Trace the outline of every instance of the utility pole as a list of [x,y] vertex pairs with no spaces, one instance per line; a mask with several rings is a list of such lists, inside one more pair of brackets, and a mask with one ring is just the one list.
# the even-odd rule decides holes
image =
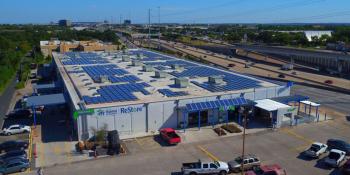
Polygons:
[[151,9],[149,9],[148,12],[148,47],[150,48],[151,34]]
[[158,25],[159,29],[158,34],[158,48],[160,51],[160,36],[161,32],[160,19],[160,6],[158,6]]
[[246,126],[247,118],[247,114],[245,111],[243,115],[244,115],[244,117],[243,136],[243,140],[242,151],[242,155],[241,160],[242,158],[241,165],[241,175],[244,175],[244,164],[245,148],[245,138]]

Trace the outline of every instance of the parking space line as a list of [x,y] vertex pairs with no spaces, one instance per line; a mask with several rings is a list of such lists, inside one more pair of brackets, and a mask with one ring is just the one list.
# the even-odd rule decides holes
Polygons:
[[211,153],[201,146],[199,144],[197,147],[203,152],[210,158],[214,160],[215,161],[219,161],[219,159]]
[[300,139],[301,140],[310,144],[314,143],[314,141],[303,136],[296,133],[289,129],[282,129],[281,131],[295,137],[296,138]]
[[290,150],[298,152],[304,151],[305,149],[309,147],[309,145],[301,145],[301,146],[290,148]]
[[[33,150],[32,143],[33,145],[32,136],[32,132],[30,132],[29,135],[29,148],[28,150],[29,164],[33,163],[32,162],[32,148]],[[31,165],[26,171],[27,173],[31,171]]]

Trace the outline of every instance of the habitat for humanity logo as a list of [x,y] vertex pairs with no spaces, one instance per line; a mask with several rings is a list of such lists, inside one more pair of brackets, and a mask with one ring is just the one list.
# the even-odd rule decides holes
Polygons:
[[131,113],[140,112],[142,111],[143,107],[122,107],[120,108],[116,108],[100,109],[96,111],[96,112],[98,116],[106,116],[110,115],[125,114]]

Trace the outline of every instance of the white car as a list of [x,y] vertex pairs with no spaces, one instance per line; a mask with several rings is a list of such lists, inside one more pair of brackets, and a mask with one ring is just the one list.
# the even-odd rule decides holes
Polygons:
[[304,155],[308,157],[317,158],[319,158],[319,156],[327,152],[328,146],[325,144],[317,142],[316,142],[312,144],[308,149],[304,151]]
[[328,156],[325,160],[325,164],[326,164],[332,167],[339,167],[341,163],[345,160],[346,153],[343,151],[335,149],[331,149]]
[[29,126],[21,125],[12,125],[7,128],[5,128],[4,127],[3,132],[5,135],[9,135],[23,133],[28,133],[32,130],[31,129]]

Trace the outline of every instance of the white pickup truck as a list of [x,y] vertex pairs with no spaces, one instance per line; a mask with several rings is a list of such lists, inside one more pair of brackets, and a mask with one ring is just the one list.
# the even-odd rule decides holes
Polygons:
[[191,175],[210,174],[214,174],[225,175],[229,173],[229,167],[227,163],[219,161],[209,162],[202,162],[199,160],[198,162],[188,163],[183,163],[182,166],[182,173],[185,175]]
[[327,152],[328,146],[325,144],[317,142],[316,142],[312,144],[308,149],[304,151],[304,155],[308,157],[317,158],[319,158],[319,156]]

